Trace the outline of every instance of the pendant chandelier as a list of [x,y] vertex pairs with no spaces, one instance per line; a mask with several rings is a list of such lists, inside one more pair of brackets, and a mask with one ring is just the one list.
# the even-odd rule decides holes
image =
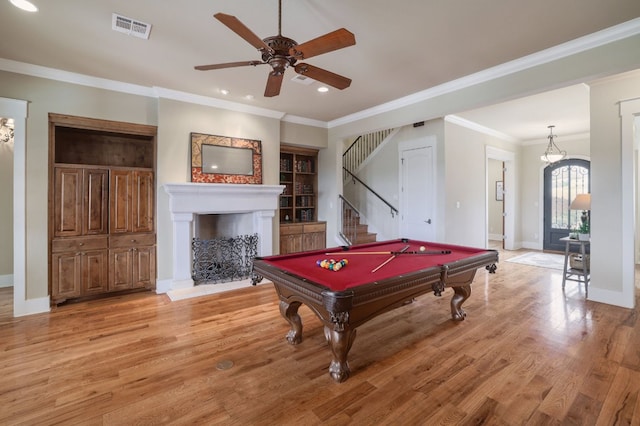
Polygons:
[[544,153],[540,158],[541,160],[546,162],[549,164],[554,163],[563,159],[566,157],[566,151],[560,150],[554,141],[555,136],[553,133],[554,124],[547,127],[550,129],[550,133],[548,137],[549,141],[546,149]]

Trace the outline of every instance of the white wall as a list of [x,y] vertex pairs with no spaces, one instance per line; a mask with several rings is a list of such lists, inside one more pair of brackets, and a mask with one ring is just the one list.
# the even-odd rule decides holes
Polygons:
[[152,125],[156,124],[156,111],[155,100],[146,97],[99,89],[0,71],[0,96],[15,99],[22,99],[29,102],[29,113],[27,122],[26,159],[26,237],[26,247],[28,255],[26,261],[26,299],[39,299],[48,296],[48,163],[49,159],[48,118],[49,112]]
[[[233,111],[161,98],[158,102],[158,122],[157,199],[157,250],[158,280],[170,280],[173,276],[172,258],[173,236],[173,227],[169,210],[169,197],[161,185],[167,183],[182,183],[190,181],[190,132],[260,140],[262,149],[263,183],[269,185],[278,185],[279,179],[280,124],[278,119],[259,116]],[[273,236],[274,248],[279,244],[278,214],[274,218]]]
[[[635,214],[633,180],[634,156],[633,145],[623,145],[621,120],[620,102],[629,99],[640,98],[640,76],[636,73],[623,75],[593,83],[590,92],[591,114],[591,163],[592,181],[591,238],[591,280],[590,299],[630,307],[634,307],[634,224],[632,219]],[[623,129],[630,134],[632,129]]]

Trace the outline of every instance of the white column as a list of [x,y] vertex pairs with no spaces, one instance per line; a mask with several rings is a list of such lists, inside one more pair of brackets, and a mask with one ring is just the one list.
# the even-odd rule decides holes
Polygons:
[[268,256],[273,254],[273,218],[276,213],[272,210],[261,210],[253,213],[254,226],[255,232],[259,234],[258,243],[258,256]]
[[192,234],[194,215],[193,213],[172,213],[173,229],[173,281],[171,287],[172,290],[193,287],[194,283],[191,274],[192,246],[191,248],[192,238]]

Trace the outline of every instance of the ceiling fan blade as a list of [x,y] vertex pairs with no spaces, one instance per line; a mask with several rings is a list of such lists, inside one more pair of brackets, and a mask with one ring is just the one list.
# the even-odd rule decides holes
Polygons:
[[341,90],[350,86],[352,80],[342,76],[320,68],[304,63],[296,64],[294,68],[297,73],[329,85]]
[[258,61],[242,61],[240,62],[235,62],[216,64],[195,66],[194,69],[202,71],[227,68],[246,66],[252,65],[253,66],[264,64],[264,62]]
[[269,75],[267,83],[264,94],[265,97],[273,97],[279,95],[283,79],[284,73],[277,73],[273,71]]
[[213,16],[257,49],[262,50],[271,51],[268,45],[240,21],[234,16],[221,13],[217,13]]
[[297,59],[300,60],[308,58],[346,47],[351,46],[356,44],[355,38],[354,34],[343,28],[337,30],[324,35],[291,48],[289,53]]

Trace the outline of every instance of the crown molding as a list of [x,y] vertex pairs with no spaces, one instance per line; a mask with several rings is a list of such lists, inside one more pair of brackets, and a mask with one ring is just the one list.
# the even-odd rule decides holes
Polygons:
[[483,83],[550,62],[636,35],[640,33],[640,17],[629,21],[564,43],[491,68],[486,69],[401,98],[352,114],[330,121],[327,127],[332,128],[405,107],[449,93]]
[[166,98],[196,104],[209,106],[266,117],[271,118],[281,119],[285,113],[273,110],[266,109],[215,98],[209,97],[157,87],[149,87],[75,73],[42,66],[24,63],[7,59],[0,58],[0,70],[20,74],[89,87],[154,98]]
[[504,141],[516,144],[520,144],[520,140],[509,135],[484,126],[478,124],[474,122],[455,115],[447,115],[444,119],[445,121],[485,134],[490,136],[495,137]]
[[626,22],[535,53],[425,90],[327,122],[287,114],[283,112],[261,108],[220,99],[156,87],[149,87],[111,80],[0,58],[0,70],[91,87],[148,97],[160,97],[220,108],[283,120],[289,122],[325,128],[332,128],[405,107],[449,93],[483,83],[597,47],[636,35],[640,33],[640,17]]
[[158,87],[153,87],[155,97],[174,100],[189,103],[218,108],[276,119],[280,120],[285,116],[284,112],[257,107],[221,99],[198,95],[180,91]]
[[297,124],[305,125],[327,129],[328,127],[328,122],[312,119],[307,118],[289,114],[285,114],[281,121],[283,121],[292,123]]
[[0,70],[52,80],[101,89],[148,97],[153,97],[155,96],[152,88],[133,84],[100,78],[37,65],[29,64],[2,58],[0,58]]

